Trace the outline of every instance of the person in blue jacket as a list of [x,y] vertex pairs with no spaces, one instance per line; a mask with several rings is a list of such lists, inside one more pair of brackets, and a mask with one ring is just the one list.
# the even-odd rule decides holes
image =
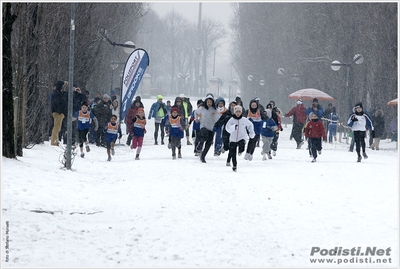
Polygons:
[[272,159],[270,146],[273,140],[275,133],[278,128],[278,127],[275,121],[273,120],[272,115],[272,111],[268,109],[267,109],[263,112],[266,116],[262,123],[261,136],[263,142],[262,153],[263,157],[262,159],[263,161],[267,160],[268,155],[268,159]]
[[322,106],[318,103],[318,99],[316,98],[314,98],[311,105],[306,110],[306,115],[310,115],[311,112],[315,113],[320,121],[324,114],[324,110]]
[[158,146],[158,133],[160,129],[161,139],[161,145],[164,145],[164,136],[165,136],[163,120],[168,114],[168,113],[165,107],[167,105],[163,102],[163,98],[162,95],[157,95],[157,101],[153,103],[151,107],[149,112],[148,119],[154,118],[155,122],[154,140],[155,140],[154,144]]

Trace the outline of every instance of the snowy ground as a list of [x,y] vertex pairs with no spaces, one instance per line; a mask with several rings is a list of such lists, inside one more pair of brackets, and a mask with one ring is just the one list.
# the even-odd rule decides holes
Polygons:
[[[106,149],[93,146],[83,159],[77,156],[71,170],[62,170],[58,160],[62,150],[46,143],[24,151],[24,156],[15,160],[2,158],[2,241],[1,245],[2,267],[232,267],[333,267],[326,262],[311,263],[310,258],[333,258],[334,267],[398,267],[398,232],[399,160],[395,142],[383,139],[380,151],[367,150],[369,158],[357,164],[356,153],[347,152],[348,145],[340,143],[326,144],[316,163],[312,163],[305,149],[296,150],[294,141],[289,140],[291,125],[287,126],[281,134],[277,156],[267,161],[261,161],[260,148],[256,148],[253,161],[249,162],[239,157],[237,173],[225,166],[227,153],[215,158],[211,149],[204,165],[193,153],[193,146],[188,146],[183,138],[182,159],[173,160],[167,146],[153,145],[154,120],[147,123],[147,132],[140,160],[134,161],[135,151],[125,146],[126,134],[122,139],[111,162],[107,162]],[[368,247],[386,250],[384,256],[310,256],[312,246],[328,250],[338,247],[345,249],[360,248],[362,253]],[[146,115],[153,100],[144,99]]]

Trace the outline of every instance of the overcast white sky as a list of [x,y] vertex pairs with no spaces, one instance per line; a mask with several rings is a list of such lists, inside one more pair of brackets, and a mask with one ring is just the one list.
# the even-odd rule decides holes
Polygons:
[[[152,2],[152,6],[155,11],[162,17],[170,11],[173,10],[181,14],[188,19],[196,22],[198,21],[199,7],[199,2],[189,1],[185,2],[159,1],[157,2]],[[230,4],[232,2],[213,2],[202,2],[202,17],[205,18],[206,17],[221,21],[227,26],[231,17],[233,13]]]

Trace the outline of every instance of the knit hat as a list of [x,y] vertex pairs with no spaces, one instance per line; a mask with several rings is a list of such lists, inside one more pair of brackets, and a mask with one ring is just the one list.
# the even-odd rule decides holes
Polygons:
[[308,116],[310,119],[313,115],[317,115],[313,112],[310,112]]
[[105,98],[110,99],[110,98],[108,94],[104,94],[103,96],[103,100]]
[[302,104],[304,102],[300,99],[298,99],[297,102],[298,105]]
[[234,112],[235,114],[237,110],[238,111],[242,112],[242,107],[237,105],[237,106],[234,107]]
[[361,102],[358,102],[355,106],[354,108],[358,108],[359,107],[363,109],[363,106]]
[[144,112],[144,109],[140,107],[139,107],[137,111],[138,112]]
[[178,109],[176,106],[172,107],[171,112],[171,113],[174,112],[178,112]]
[[157,100],[163,99],[163,96],[161,95],[157,95]]

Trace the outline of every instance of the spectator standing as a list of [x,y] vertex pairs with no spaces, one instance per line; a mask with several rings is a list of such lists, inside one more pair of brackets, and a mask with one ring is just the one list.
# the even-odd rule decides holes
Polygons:
[[337,141],[336,135],[337,131],[337,125],[339,120],[339,116],[336,112],[336,108],[334,107],[331,108],[331,113],[327,116],[328,128],[329,137],[328,140],[329,143],[333,143],[333,138],[335,142],[336,141]]
[[292,108],[289,112],[285,114],[285,117],[289,117],[293,116],[293,121],[292,136],[295,141],[296,141],[297,145],[296,149],[300,149],[304,142],[302,138],[302,130],[307,119],[306,109],[303,104],[303,101],[299,98],[296,102],[296,106]]
[[165,133],[164,128],[164,124],[162,124],[163,120],[168,113],[165,107],[165,102],[164,104],[162,95],[157,95],[157,101],[153,103],[150,109],[148,119],[154,118],[155,125],[154,140],[155,140],[154,144],[158,146],[158,133],[160,129],[161,139],[161,145],[164,145],[164,139]]
[[[104,126],[110,119],[112,114],[110,98],[107,94],[104,94],[102,100],[100,100],[98,105],[96,106],[95,115],[98,120],[99,124],[99,126]],[[99,146],[106,147],[107,145],[105,132],[99,128],[99,129],[96,135],[96,145]]]
[[68,110],[67,101],[68,81],[57,81],[55,84],[55,89],[52,95],[51,100],[51,109],[54,121],[53,126],[51,138],[51,146],[59,146],[59,134],[61,130],[63,120],[67,114]]
[[306,110],[306,114],[309,115],[310,115],[311,112],[314,112],[318,117],[320,119],[322,118],[324,114],[324,110],[320,104],[318,103],[318,99],[316,98],[314,98],[310,106]]
[[373,142],[371,146],[372,150],[379,150],[379,146],[381,138],[384,136],[385,130],[385,120],[384,115],[382,109],[378,108],[375,112],[373,116],[372,121],[374,128],[374,130],[372,132]]

